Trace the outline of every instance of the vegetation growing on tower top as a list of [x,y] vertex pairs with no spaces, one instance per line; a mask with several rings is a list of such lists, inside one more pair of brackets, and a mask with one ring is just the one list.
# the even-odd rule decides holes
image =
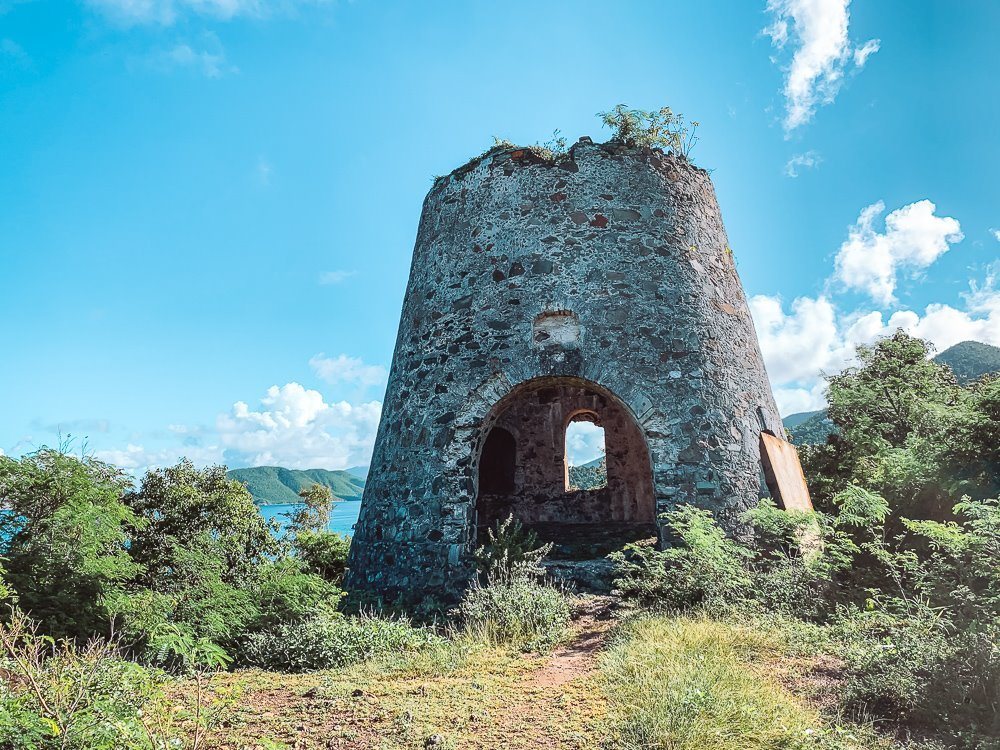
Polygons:
[[665,106],[656,111],[649,111],[629,108],[624,104],[619,104],[609,111],[599,112],[597,115],[605,126],[613,130],[613,139],[631,147],[661,148],[688,159],[692,150],[699,140],[696,134],[699,123],[695,121],[688,121],[680,114]]

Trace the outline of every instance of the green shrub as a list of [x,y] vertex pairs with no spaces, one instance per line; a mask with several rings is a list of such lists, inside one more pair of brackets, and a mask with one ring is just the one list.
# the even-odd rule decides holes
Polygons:
[[35,625],[17,610],[10,613],[8,624],[0,625],[0,699],[0,747],[16,750],[46,750],[53,748],[80,750],[108,750],[127,747],[146,747],[147,737],[142,721],[144,707],[160,697],[159,680],[155,674],[133,662],[122,659],[111,642],[93,640],[79,648],[72,642],[57,642],[38,633]]
[[509,515],[506,519],[497,521],[494,527],[487,529],[487,543],[475,551],[475,560],[481,579],[485,582],[507,582],[524,578],[538,578],[545,574],[541,564],[554,546],[550,543],[539,546],[537,534],[531,530],[525,530],[520,521]]
[[643,545],[629,545],[623,551],[610,555],[617,567],[615,585],[623,594],[647,603],[682,609],[697,605],[730,605],[746,599],[752,582],[747,566],[751,554],[748,550],[726,536],[709,511],[687,506],[681,506],[662,517],[664,524],[676,541],[676,545],[661,551]]
[[473,588],[468,591],[459,608],[459,613],[465,629],[470,635],[492,645],[511,646],[527,651],[543,651],[551,649],[564,635],[570,618],[570,605],[562,592],[550,585],[522,577],[493,582],[486,586]]
[[351,537],[327,531],[304,531],[296,534],[293,545],[294,553],[303,563],[307,571],[337,585],[341,584],[346,570],[347,558],[351,542]]
[[618,104],[611,111],[601,112],[597,115],[605,126],[612,129],[614,139],[632,147],[664,148],[687,159],[698,140],[696,133],[699,123],[686,121],[682,115],[674,113],[670,107],[664,107],[656,111],[647,111],[629,108],[623,104]]
[[295,622],[279,624],[265,631],[249,635],[244,642],[243,658],[247,664],[270,670],[298,672],[339,667],[371,658],[400,652],[417,650],[440,639],[429,630],[413,626],[404,619],[389,619],[367,615],[355,617],[346,617],[337,613],[325,612],[315,616]]
[[943,614],[919,602],[898,600],[871,601],[868,609],[843,615],[837,629],[846,666],[847,679],[842,698],[845,709],[856,715],[883,717],[904,724],[938,728],[944,734],[961,732],[961,726],[995,736],[1000,724],[997,708],[1000,697],[1000,628],[997,623],[973,630],[956,631]]
[[318,575],[304,571],[305,565],[296,558],[285,558],[263,566],[255,592],[256,618],[248,629],[255,630],[266,630],[282,623],[289,623],[304,619],[321,610],[334,610],[343,593],[333,584]]

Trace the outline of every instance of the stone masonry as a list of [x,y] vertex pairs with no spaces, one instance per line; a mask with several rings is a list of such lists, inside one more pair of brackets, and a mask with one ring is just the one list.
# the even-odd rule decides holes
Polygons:
[[[511,513],[526,523],[566,524],[567,533],[581,524],[654,524],[658,515],[683,502],[711,509],[727,530],[739,532],[739,515],[760,497],[760,432],[784,436],[709,175],[678,156],[583,138],[565,155],[550,160],[528,149],[497,148],[435,183],[424,203],[374,455],[349,560],[348,589],[387,604],[416,602],[429,594],[453,600],[474,576],[471,557],[482,528]],[[607,446],[607,486],[596,491],[567,491],[564,442],[567,424],[581,418],[604,426]]]

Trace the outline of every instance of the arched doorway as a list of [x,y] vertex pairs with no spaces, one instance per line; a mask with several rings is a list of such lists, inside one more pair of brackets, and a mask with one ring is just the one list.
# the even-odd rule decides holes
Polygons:
[[[480,541],[485,530],[510,515],[537,532],[542,540],[558,542],[593,537],[644,538],[655,535],[655,503],[651,463],[644,433],[627,406],[609,391],[587,380],[565,377],[546,377],[529,380],[514,389],[498,402],[484,422],[477,473],[477,494],[476,521]],[[571,483],[566,434],[572,423],[582,420],[598,426],[604,430],[604,457],[600,464],[602,480],[584,488]]]

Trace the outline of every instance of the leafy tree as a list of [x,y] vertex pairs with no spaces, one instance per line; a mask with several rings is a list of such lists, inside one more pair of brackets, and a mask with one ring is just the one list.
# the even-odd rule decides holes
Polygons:
[[57,637],[85,637],[107,633],[110,625],[109,601],[123,598],[127,583],[141,573],[143,565],[128,555],[127,543],[145,524],[120,500],[130,481],[121,471],[89,456],[76,457],[55,449],[45,448],[22,458],[0,457],[0,546],[0,556],[6,558],[7,584],[18,592],[20,606],[39,622],[44,632]]
[[904,446],[911,435],[927,428],[946,409],[954,404],[959,395],[959,388],[950,369],[929,359],[931,352],[928,343],[899,330],[894,335],[881,339],[872,346],[863,345],[856,348],[860,366],[845,369],[841,374],[829,378],[829,417],[840,427],[848,442],[875,451],[883,448]]
[[130,635],[146,646],[171,622],[189,637],[231,645],[258,616],[255,592],[262,570],[278,547],[246,488],[239,481],[226,478],[225,467],[196,468],[186,459],[173,467],[148,471],[139,489],[125,495],[125,502],[145,523],[135,536],[129,551],[144,573],[134,581],[140,593],[124,601],[118,610],[124,618]]
[[972,384],[958,416],[948,424],[941,443],[941,462],[950,468],[953,482],[953,493],[967,495],[978,498],[1000,496],[1000,399],[1000,376],[991,376]]
[[298,493],[303,503],[290,515],[288,528],[290,533],[295,534],[305,531],[317,532],[326,530],[329,525],[334,499],[330,487],[318,484],[314,484],[303,489]]
[[180,550],[197,551],[220,558],[220,578],[231,585],[244,584],[255,575],[257,568],[277,549],[271,531],[243,484],[227,477],[225,467],[217,466],[197,470],[189,460],[183,460],[175,466],[146,472],[139,490],[126,494],[124,500],[134,513],[147,521],[141,532],[136,535],[130,550],[134,559],[145,567],[145,581],[154,591],[156,582],[162,575],[169,575]]
[[888,500],[893,516],[909,515],[922,518],[948,518],[956,495],[956,463],[949,455],[961,425],[965,425],[966,437],[983,430],[981,421],[971,418],[975,400],[968,391],[958,386],[950,369],[929,359],[930,345],[900,330],[870,346],[858,346],[858,365],[828,379],[829,418],[837,428],[824,445],[804,447],[801,453],[816,507],[828,512],[834,511],[833,498],[851,485],[876,492]]

